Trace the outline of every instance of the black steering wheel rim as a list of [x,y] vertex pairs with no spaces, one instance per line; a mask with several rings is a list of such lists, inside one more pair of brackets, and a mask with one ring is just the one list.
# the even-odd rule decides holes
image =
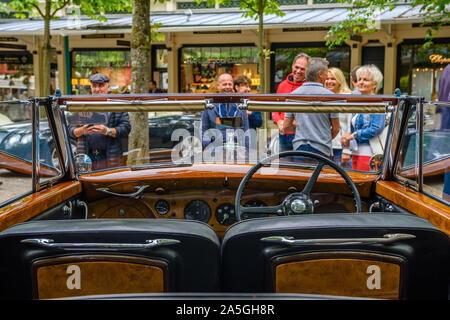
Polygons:
[[[241,212],[245,210],[248,212],[248,208],[244,209],[240,204],[243,192],[248,182],[255,172],[260,169],[263,165],[271,163],[272,160],[289,156],[297,156],[311,158],[316,160],[319,162],[305,186],[304,190],[308,187],[312,188],[315,184],[320,173],[325,165],[329,165],[338,172],[348,185],[353,195],[357,214],[361,212],[361,201],[359,193],[353,181],[347,173],[341,166],[329,159],[321,155],[315,153],[304,151],[286,151],[265,158],[259,161],[246,173],[241,182],[236,193],[235,202],[235,211],[236,221],[241,221]],[[255,207],[256,210],[261,213],[277,213],[273,211],[276,207],[260,207]],[[313,177],[316,180],[312,181]]]

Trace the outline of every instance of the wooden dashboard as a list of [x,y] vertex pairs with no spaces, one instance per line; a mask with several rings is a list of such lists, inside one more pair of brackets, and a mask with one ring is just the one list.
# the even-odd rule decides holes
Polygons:
[[[84,175],[79,177],[83,185],[84,195],[88,203],[89,219],[108,218],[158,218],[195,219],[208,223],[221,237],[230,224],[235,223],[234,210],[235,194],[242,179],[251,166],[249,165],[229,165],[203,164],[186,167],[137,170],[125,169]],[[241,205],[256,206],[272,206],[280,204],[289,193],[301,191],[311,175],[311,171],[295,169],[266,167],[259,170],[249,182],[242,197]],[[318,201],[314,212],[354,212],[353,197],[344,180],[333,169],[323,169],[313,191],[312,199]],[[350,175],[357,187],[362,198],[369,196],[371,187],[377,176],[351,172]],[[128,198],[99,191],[102,187],[114,194],[130,194],[141,188],[146,189],[136,198]],[[367,205],[363,202],[363,210],[367,211]]]

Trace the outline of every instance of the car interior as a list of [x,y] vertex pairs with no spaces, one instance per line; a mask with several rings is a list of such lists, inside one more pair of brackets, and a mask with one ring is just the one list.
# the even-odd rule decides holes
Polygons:
[[[0,298],[37,299],[82,298],[110,295],[197,293],[203,297],[233,294],[291,294],[299,296],[317,295],[325,297],[388,299],[448,299],[450,260],[450,215],[448,204],[432,195],[424,199],[423,188],[414,188],[416,182],[434,190],[442,190],[444,170],[437,164],[448,163],[448,156],[443,151],[437,156],[430,157],[416,170],[417,156],[426,157],[420,145],[425,136],[411,132],[412,111],[423,110],[422,101],[410,98],[382,97],[347,98],[347,104],[382,103],[393,107],[385,153],[373,172],[346,170],[328,159],[308,152],[295,151],[273,154],[255,163],[190,163],[150,162],[140,166],[128,166],[83,172],[77,165],[66,129],[64,112],[80,110],[66,102],[77,102],[89,110],[88,98],[65,97],[36,100],[33,105],[33,137],[39,141],[39,112],[45,111],[55,144],[57,167],[39,161],[39,157],[17,162],[27,168],[33,182],[33,190],[23,197],[10,199],[0,209]],[[265,111],[263,102],[283,98],[288,105],[293,96],[273,95],[255,95],[248,98],[258,103],[257,110]],[[283,164],[281,158],[308,157],[310,162],[301,167]],[[414,119],[414,131],[423,132],[423,121]],[[169,102],[186,97],[166,95]],[[415,155],[409,155],[411,145],[416,146]],[[294,104],[284,108],[304,108]],[[219,95],[210,99],[226,99]],[[228,102],[241,98],[232,96]],[[137,99],[123,96],[117,99]]]

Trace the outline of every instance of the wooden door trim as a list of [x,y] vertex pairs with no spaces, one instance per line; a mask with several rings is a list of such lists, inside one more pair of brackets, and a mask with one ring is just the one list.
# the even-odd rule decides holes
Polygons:
[[35,216],[56,205],[82,192],[81,183],[77,181],[71,181],[69,182],[63,182],[49,188],[29,195],[17,200],[10,204],[0,208],[0,232],[15,224],[27,221]]
[[435,226],[450,235],[450,207],[447,206],[423,194],[401,185],[398,183],[391,181],[378,181],[376,184],[376,192],[377,194],[415,214],[416,215],[426,219]]

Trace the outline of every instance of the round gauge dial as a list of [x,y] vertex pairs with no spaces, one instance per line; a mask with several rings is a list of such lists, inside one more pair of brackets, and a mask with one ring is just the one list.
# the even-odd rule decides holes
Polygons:
[[235,212],[235,208],[233,204],[227,203],[225,203],[218,206],[215,212],[216,218],[216,219],[220,224],[225,225],[230,225],[236,222]]
[[163,215],[167,214],[169,212],[170,208],[170,204],[165,200],[158,200],[155,204],[155,209],[158,214]]
[[[264,201],[259,200],[250,200],[244,204],[244,207],[263,207],[267,205],[263,202]],[[246,213],[242,214],[242,219],[257,218],[266,217],[269,215],[265,214],[249,213]]]
[[204,222],[208,222],[211,216],[211,210],[207,203],[201,200],[195,200],[191,202],[186,206],[184,213],[187,220],[196,220]]

